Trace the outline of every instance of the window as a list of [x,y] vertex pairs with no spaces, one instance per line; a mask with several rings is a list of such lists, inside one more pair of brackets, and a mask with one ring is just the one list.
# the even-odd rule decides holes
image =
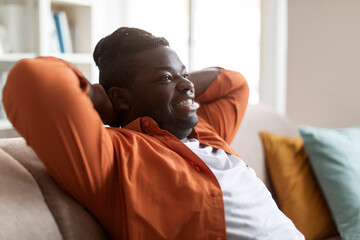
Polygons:
[[126,25],[141,28],[150,32],[158,36],[163,36],[170,42],[170,46],[176,51],[183,62],[189,70],[195,70],[211,66],[220,66],[229,69],[241,72],[247,79],[250,87],[250,98],[249,102],[254,104],[259,102],[259,75],[260,53],[260,0],[154,0],[150,1],[146,0],[132,0],[127,2],[127,10]]

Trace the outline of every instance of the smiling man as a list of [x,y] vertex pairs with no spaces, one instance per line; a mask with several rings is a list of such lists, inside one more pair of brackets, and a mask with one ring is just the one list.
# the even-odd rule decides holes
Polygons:
[[155,48],[144,50],[134,55],[140,65],[140,69],[133,79],[128,88],[111,87],[109,91],[110,96],[115,108],[119,111],[127,111],[119,118],[122,126],[140,117],[145,116],[149,116],[158,124],[160,128],[168,131],[179,139],[187,137],[198,122],[196,111],[194,84],[188,79],[188,75],[185,67],[179,59],[177,55],[173,50],[166,46],[160,46]]
[[[90,85],[78,70],[64,61],[54,58],[40,58],[23,60],[16,64],[10,72],[3,96],[3,102],[9,118],[18,131],[35,151],[59,184],[90,211],[99,221],[112,239],[304,239],[293,224],[277,207],[263,183],[257,178],[253,170],[244,163],[229,145],[235,134],[243,117],[248,102],[248,87],[243,76],[239,73],[219,68],[210,68],[188,74],[183,64],[164,38],[158,38],[147,32],[134,28],[121,28],[100,41],[94,50],[94,59],[100,70],[100,84]],[[112,127],[104,127],[104,123]]]

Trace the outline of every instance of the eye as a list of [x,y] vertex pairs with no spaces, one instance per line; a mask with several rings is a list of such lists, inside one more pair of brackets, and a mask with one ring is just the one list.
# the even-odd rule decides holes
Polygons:
[[189,77],[188,73],[184,73],[186,74],[183,74],[183,78],[189,79],[187,78]]
[[169,75],[164,75],[166,76],[162,76],[160,80],[160,81],[165,82],[171,82],[172,81],[172,77]]

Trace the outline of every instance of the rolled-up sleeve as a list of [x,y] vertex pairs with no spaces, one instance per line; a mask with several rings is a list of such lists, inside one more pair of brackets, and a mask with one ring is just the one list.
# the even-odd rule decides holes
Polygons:
[[237,72],[223,69],[220,69],[220,73],[217,77],[211,84],[206,91],[195,100],[200,103],[200,107],[197,111],[200,121],[203,120],[210,124],[213,128],[226,142],[230,144],[236,133],[242,120],[248,103],[249,91],[248,85],[243,75]]
[[98,114],[94,109],[91,101],[87,95],[88,87],[86,80],[80,72],[68,63],[56,58],[44,58],[28,59],[22,60],[15,65],[10,72],[3,93],[3,103],[8,117],[17,131],[24,137],[28,145],[32,147],[57,182],[81,202],[86,198],[90,198],[99,192],[106,191],[105,187],[110,187],[105,183],[111,177],[114,158],[112,142]]

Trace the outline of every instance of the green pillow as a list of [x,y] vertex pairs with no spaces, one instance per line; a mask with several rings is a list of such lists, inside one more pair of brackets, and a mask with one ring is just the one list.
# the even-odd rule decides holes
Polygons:
[[360,240],[360,126],[351,128],[339,129],[328,129],[305,126],[300,126],[299,130],[304,142],[305,148],[309,156],[310,162],[322,190],[327,201],[341,236],[343,240]]

